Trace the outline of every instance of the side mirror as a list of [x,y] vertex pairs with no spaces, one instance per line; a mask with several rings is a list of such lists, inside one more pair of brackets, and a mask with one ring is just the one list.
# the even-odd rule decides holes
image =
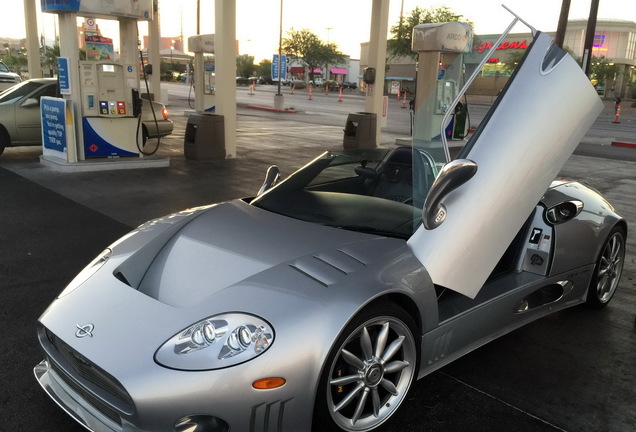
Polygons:
[[25,108],[27,108],[37,106],[40,104],[39,99],[35,98],[27,98],[22,104],[21,106]]
[[256,195],[259,196],[274,186],[279,182],[281,177],[279,168],[275,165],[273,165],[268,168],[265,178],[264,182]]
[[471,160],[465,159],[457,159],[446,164],[441,170],[439,174],[433,183],[425,200],[422,218],[425,228],[429,230],[435,229],[444,222],[447,213],[445,205],[441,202],[449,193],[465,183],[473,177],[477,171],[477,164]]

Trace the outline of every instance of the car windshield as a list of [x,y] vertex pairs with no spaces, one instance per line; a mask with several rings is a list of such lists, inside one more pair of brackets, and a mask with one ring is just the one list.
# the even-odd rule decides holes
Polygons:
[[10,71],[4,63],[0,63],[0,72],[10,72]]
[[[252,205],[293,218],[329,226],[393,237],[408,238],[420,223],[423,200],[434,178],[434,171],[431,167],[432,160],[426,155],[409,147],[398,147],[393,149],[344,150],[325,153],[264,194],[252,201]],[[422,169],[413,170],[413,165],[421,165]]]
[[6,90],[0,94],[0,104],[9,104],[14,102],[31,93],[42,86],[42,84],[37,82],[31,81],[25,81]]
[[[319,224],[401,238],[409,238],[421,224],[424,203],[429,190],[443,166],[455,157],[461,156],[456,151],[470,149],[471,144],[479,134],[479,130],[466,141],[464,129],[456,136],[459,127],[453,128],[451,114],[459,113],[462,107],[460,101],[466,88],[484,67],[496,48],[517,21],[516,17],[504,34],[486,42],[477,36],[473,41],[472,32],[465,30],[470,37],[461,51],[437,53],[434,62],[436,79],[422,84],[415,99],[411,145],[389,149],[359,149],[327,152],[254,200],[252,205],[283,215]],[[450,154],[447,140],[456,139],[454,154]],[[467,81],[465,74],[467,69],[473,73]],[[462,124],[463,129],[469,123],[467,119]],[[483,50],[483,44],[493,49]],[[479,128],[488,122],[489,115]],[[425,26],[421,31],[429,31]],[[494,103],[491,112],[498,104]]]

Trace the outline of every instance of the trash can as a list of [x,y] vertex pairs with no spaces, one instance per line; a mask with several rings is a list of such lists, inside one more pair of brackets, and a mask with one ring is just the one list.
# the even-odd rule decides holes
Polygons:
[[376,113],[358,112],[356,113],[350,113],[348,116],[344,131],[343,145],[343,149],[376,148],[376,139],[377,117]]
[[224,118],[222,115],[209,113],[199,114],[198,113],[189,115],[185,131],[184,144],[184,154],[186,159],[195,160],[220,159],[225,159],[226,155],[225,145],[224,122]]

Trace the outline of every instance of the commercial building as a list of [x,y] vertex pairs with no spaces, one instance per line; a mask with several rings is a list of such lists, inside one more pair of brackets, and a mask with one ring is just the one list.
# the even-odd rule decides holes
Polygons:
[[[636,22],[620,20],[598,19],[597,23],[591,59],[603,57],[616,66],[617,72],[615,77],[597,85],[600,96],[611,97],[631,98],[636,90],[634,86],[636,62]],[[495,95],[503,88],[514,69],[514,65],[521,57],[532,41],[532,36],[530,32],[509,34],[496,49],[471,87],[468,94],[487,95]],[[393,93],[398,88],[411,92],[414,86],[416,71],[416,57],[403,57],[401,58],[390,58],[388,62],[384,89],[386,93]],[[587,20],[569,20],[563,45],[572,52],[575,58],[582,59],[584,54],[584,45]],[[496,34],[475,36],[473,52],[465,56],[466,72],[470,73],[500,36]],[[366,66],[368,57],[368,43],[362,43],[361,48],[361,70]],[[554,32],[547,32],[554,36]]]

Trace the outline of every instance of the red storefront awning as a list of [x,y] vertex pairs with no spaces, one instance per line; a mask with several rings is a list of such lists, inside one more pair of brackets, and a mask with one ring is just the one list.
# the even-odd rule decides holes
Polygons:
[[304,67],[299,67],[295,66],[297,67],[290,67],[289,73],[303,73],[304,71]]
[[345,68],[332,67],[331,66],[330,71],[332,74],[337,74],[346,75],[347,73],[347,69]]

